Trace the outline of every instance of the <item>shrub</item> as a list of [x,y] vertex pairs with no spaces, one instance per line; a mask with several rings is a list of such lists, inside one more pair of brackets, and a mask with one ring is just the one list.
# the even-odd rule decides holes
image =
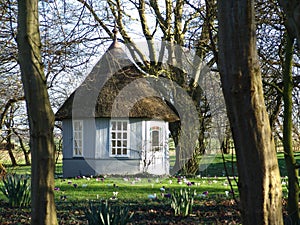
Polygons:
[[8,198],[9,204],[12,207],[28,206],[29,205],[31,201],[30,192],[30,185],[29,178],[25,176],[14,174],[7,174],[2,180],[4,185],[0,187],[1,192]]
[[88,221],[88,225],[124,225],[128,223],[133,215],[133,213],[129,213],[129,211],[128,207],[124,206],[112,205],[106,200],[107,201],[102,202],[98,205],[94,205],[94,204],[90,202],[89,207],[85,212],[85,215]]
[[180,189],[180,191],[175,191],[172,193],[171,200],[171,208],[173,208],[176,216],[180,215],[185,216],[189,215],[192,211],[192,209],[194,202],[194,197],[196,194],[196,190],[192,191],[191,189]]

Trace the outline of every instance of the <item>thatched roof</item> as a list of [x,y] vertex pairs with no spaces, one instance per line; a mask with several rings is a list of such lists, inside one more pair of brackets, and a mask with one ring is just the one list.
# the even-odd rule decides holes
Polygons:
[[177,115],[166,103],[160,96],[151,83],[146,79],[144,74],[129,60],[121,45],[115,39],[111,46],[94,67],[83,83],[71,95],[65,102],[56,114],[56,120],[62,120],[68,118],[104,117],[108,118],[112,117],[125,118],[139,118],[160,119],[171,122],[180,119]]

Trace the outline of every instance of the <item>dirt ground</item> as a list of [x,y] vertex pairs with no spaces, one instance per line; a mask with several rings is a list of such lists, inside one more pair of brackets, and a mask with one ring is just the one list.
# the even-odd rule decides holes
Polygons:
[[[183,224],[187,225],[206,224],[241,224],[240,217],[237,205],[231,200],[225,200],[218,202],[211,200],[201,202],[201,204],[196,203],[193,209],[193,214],[187,217],[179,216],[175,216],[173,211],[169,205],[161,204],[159,202],[149,205],[145,204],[141,205],[136,204],[132,205],[129,205],[130,212],[134,213],[129,224],[163,224],[167,225]],[[84,215],[84,206],[78,207],[78,204],[69,202],[70,203],[63,203],[57,204],[57,207],[59,224],[77,224],[79,225],[88,224]],[[30,208],[9,208],[7,203],[2,201],[0,204],[0,224],[5,225],[30,224]]]

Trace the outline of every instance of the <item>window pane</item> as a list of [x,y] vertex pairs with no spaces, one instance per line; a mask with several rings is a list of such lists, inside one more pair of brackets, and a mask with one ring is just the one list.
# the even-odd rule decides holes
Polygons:
[[121,146],[121,141],[119,139],[117,142],[117,147],[121,147],[122,145]]
[[123,139],[127,139],[127,133],[123,133]]
[[112,122],[112,130],[116,130],[116,122]]
[[80,131],[82,128],[82,123],[79,121],[74,121],[74,130],[76,131]]
[[115,149],[116,148],[112,148],[112,154],[115,155],[116,154]]
[[159,146],[159,131],[152,131],[152,141],[151,139],[152,143],[152,146]]
[[121,148],[117,148],[117,155],[121,155]]
[[127,155],[127,148],[124,148],[123,150],[123,154],[126,155]]
[[127,131],[127,122],[123,122],[123,130]]
[[122,130],[122,123],[121,122],[117,122],[117,129],[118,131]]
[[75,132],[74,135],[75,140],[77,140],[81,139],[81,136],[82,134],[78,132]]
[[127,147],[127,141],[125,139],[123,142],[123,147]]
[[116,139],[116,133],[113,132],[112,135],[112,139]]
[[122,139],[122,133],[117,133],[117,139]]

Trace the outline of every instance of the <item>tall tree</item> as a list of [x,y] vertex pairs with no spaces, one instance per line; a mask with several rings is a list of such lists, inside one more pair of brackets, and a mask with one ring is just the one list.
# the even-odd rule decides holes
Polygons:
[[290,218],[294,224],[299,224],[299,211],[298,207],[299,197],[299,191],[298,170],[296,161],[294,156],[293,149],[293,137],[292,133],[293,127],[292,113],[293,101],[292,97],[293,85],[292,67],[293,61],[293,38],[286,34],[285,62],[283,69],[283,84],[284,82],[283,95],[284,108],[283,117],[283,137],[284,155],[288,177],[288,213]]
[[[160,1],[154,0],[147,1],[142,0],[126,2],[118,0],[112,1],[107,1],[110,11],[108,11],[108,18],[113,18],[125,43],[131,48],[130,53],[142,70],[151,75],[163,77],[170,79],[186,91],[194,102],[198,113],[200,126],[196,128],[200,130],[198,137],[198,142],[194,143],[193,147],[180,146],[179,141],[184,139],[191,140],[188,136],[192,133],[188,132],[183,133],[180,122],[175,122],[170,124],[169,128],[176,147],[176,160],[173,168],[172,173],[179,172],[193,174],[198,171],[200,162],[199,155],[205,152],[205,140],[204,132],[207,127],[209,119],[207,113],[208,107],[203,107],[203,90],[197,85],[197,81],[189,78],[183,71],[177,69],[182,67],[182,63],[179,59],[184,58],[181,51],[177,51],[179,46],[189,46],[194,45],[197,49],[197,60],[194,60],[195,72],[201,67],[203,61],[208,58],[212,65],[215,61],[209,56],[210,44],[210,40],[212,38],[211,28],[215,18],[215,0],[210,0],[203,3],[188,1],[180,0],[174,2],[166,0],[163,5]],[[111,33],[101,18],[97,16],[99,7],[95,1],[88,2],[83,0],[78,0],[90,11],[94,18],[110,37]],[[135,27],[140,26],[142,37],[145,41],[147,49],[149,53],[147,57],[144,53],[134,41],[129,34],[130,27]],[[127,7],[137,12],[137,18],[134,19],[125,12]],[[162,40],[167,42],[162,42],[158,53],[154,41],[159,39],[162,33]],[[170,88],[165,94],[171,96],[170,99],[176,99],[176,91]],[[167,57],[167,63],[174,66],[168,68],[168,74],[166,77],[166,64],[162,65],[163,60]],[[171,102],[176,109],[185,107],[179,103]],[[134,26],[128,26],[133,21],[135,22]],[[184,156],[183,152],[187,152],[188,156]],[[155,26],[153,23],[153,17],[156,21]],[[199,29],[199,24],[201,24],[202,29]],[[190,10],[183,10],[188,7]],[[195,31],[195,27],[200,30]],[[177,60],[173,60],[175,55]],[[190,37],[188,41],[187,35]]]
[[32,196],[32,215],[31,224],[36,225],[52,225],[57,224],[57,219],[54,198],[54,176],[55,150],[53,137],[54,119],[54,115],[51,108],[46,83],[46,79],[43,70],[43,65],[41,59],[41,44],[39,30],[38,0],[18,0],[18,28],[17,41],[19,53],[19,61],[21,70],[21,74],[24,90],[30,129],[30,142],[32,162],[31,170],[32,186],[31,190]]
[[299,50],[300,48],[300,0],[292,0],[286,1],[282,0],[278,0],[285,14],[286,19],[286,23],[285,24],[288,31],[289,35],[292,39],[297,39],[297,43]]
[[278,85],[272,85],[278,90],[278,94],[276,98],[281,99],[282,103],[283,109],[278,107],[278,118],[275,118],[277,123],[275,129],[276,135],[280,140],[283,145],[284,156],[288,179],[288,200],[287,204],[288,214],[288,221],[292,221],[292,224],[299,224],[300,222],[299,208],[298,204],[299,200],[299,183],[298,174],[299,166],[294,155],[296,150],[299,145],[297,141],[299,139],[298,124],[299,112],[298,114],[299,107],[297,107],[299,100],[299,75],[297,75],[297,69],[293,66],[294,62],[294,56],[293,41],[287,33],[285,36],[284,58],[282,64],[282,81],[277,81]]
[[277,159],[269,121],[264,102],[260,69],[257,57],[255,32],[256,30],[254,19],[254,2],[250,0],[228,0],[226,1],[218,1],[219,37],[219,68],[221,75],[221,79],[228,115],[230,122],[236,150],[239,179],[238,185],[240,194],[242,219],[244,225],[263,224],[283,224],[282,213],[282,194],[280,178]]

